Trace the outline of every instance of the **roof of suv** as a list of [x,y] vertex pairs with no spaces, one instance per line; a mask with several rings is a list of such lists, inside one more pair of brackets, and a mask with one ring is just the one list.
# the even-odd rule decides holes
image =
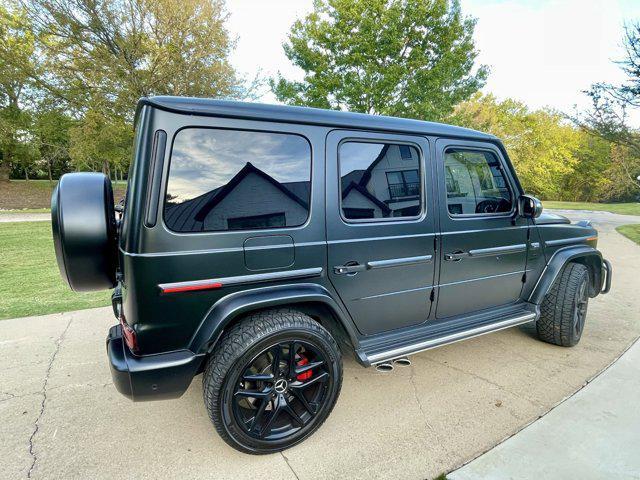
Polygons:
[[138,110],[144,105],[149,105],[162,110],[193,115],[204,115],[239,118],[258,119],[265,121],[286,122],[321,125],[344,128],[395,131],[408,133],[421,134],[482,140],[497,140],[495,136],[470,129],[438,123],[417,120],[339,111],[305,107],[266,104],[188,97],[156,96],[141,98],[138,104]]

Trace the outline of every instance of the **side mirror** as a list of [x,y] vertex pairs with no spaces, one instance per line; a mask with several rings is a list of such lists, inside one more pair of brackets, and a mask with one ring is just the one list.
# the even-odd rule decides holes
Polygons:
[[518,214],[523,217],[533,219],[537,218],[541,215],[543,210],[543,206],[540,200],[533,196],[527,195],[523,195],[519,198],[518,207]]

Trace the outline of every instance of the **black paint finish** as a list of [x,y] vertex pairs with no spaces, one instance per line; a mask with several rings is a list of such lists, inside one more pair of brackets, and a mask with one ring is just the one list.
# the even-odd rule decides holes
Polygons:
[[[107,343],[113,377],[119,391],[136,400],[180,396],[227,327],[247,312],[291,304],[317,319],[353,351],[363,366],[537,319],[539,303],[567,261],[577,261],[589,266],[592,282],[589,294],[595,297],[607,283],[601,254],[596,250],[597,232],[588,224],[572,224],[561,216],[524,214],[520,204],[524,193],[502,144],[496,137],[466,129],[427,122],[313,109],[184,98],[160,97],[140,100],[136,116],[136,143],[119,243],[119,285],[122,295],[122,314],[137,336],[139,355],[133,355],[124,344],[119,326],[112,329]],[[230,219],[226,231],[181,232],[167,227],[165,205],[171,156],[177,132],[189,128],[294,135],[308,143],[311,157],[310,185],[273,183],[287,176],[281,171],[265,177],[256,165],[272,164],[252,160],[261,153],[247,147],[246,172],[230,186],[219,187],[228,197],[248,175],[283,194],[282,203],[310,194],[304,202],[309,217],[300,226],[277,216],[277,202],[271,196],[272,213]],[[447,179],[445,156],[446,149],[482,151],[492,160],[490,174],[477,172],[484,203],[471,213],[446,207],[449,199],[466,193],[447,191],[456,185]],[[346,142],[386,145],[370,168],[345,170],[340,178],[340,145]],[[201,222],[223,201],[210,191],[209,210],[200,209],[194,217]],[[491,204],[491,181],[499,197]],[[209,282],[211,288],[189,290]]]

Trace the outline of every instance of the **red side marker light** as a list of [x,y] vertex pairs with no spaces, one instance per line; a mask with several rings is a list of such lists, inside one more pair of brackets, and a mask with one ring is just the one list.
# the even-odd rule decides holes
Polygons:
[[221,288],[224,284],[216,282],[214,283],[206,283],[202,284],[188,285],[172,287],[161,287],[163,293],[175,293],[193,291],[208,290]]

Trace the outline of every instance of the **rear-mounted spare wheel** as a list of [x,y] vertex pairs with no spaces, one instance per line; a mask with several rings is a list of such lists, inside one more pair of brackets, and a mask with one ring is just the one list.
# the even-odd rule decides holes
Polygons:
[[63,176],[52,194],[51,209],[54,246],[58,265],[62,276],[74,291],[83,292],[109,289],[114,287],[116,283],[117,255],[117,236],[112,187],[110,179],[102,173],[71,173]]

